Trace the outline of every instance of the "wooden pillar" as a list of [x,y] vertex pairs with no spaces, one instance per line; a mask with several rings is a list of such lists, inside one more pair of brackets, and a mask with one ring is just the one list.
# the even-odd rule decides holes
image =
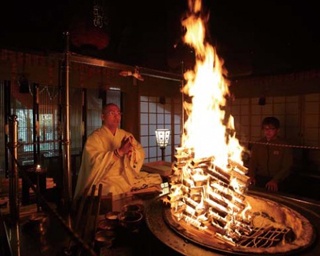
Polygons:
[[140,122],[140,110],[139,89],[139,82],[134,80],[133,79],[133,84],[127,87],[122,97],[122,110],[123,114],[122,119],[122,128],[132,133],[137,140],[139,140],[140,136],[140,128],[139,130]]

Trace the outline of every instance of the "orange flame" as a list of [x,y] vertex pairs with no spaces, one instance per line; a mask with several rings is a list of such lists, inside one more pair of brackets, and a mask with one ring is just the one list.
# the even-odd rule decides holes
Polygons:
[[241,154],[243,150],[235,136],[235,133],[230,134],[230,131],[234,131],[233,118],[232,116],[228,119],[224,110],[226,103],[226,97],[229,93],[228,83],[224,78],[222,74],[223,68],[222,69],[223,60],[219,59],[215,49],[209,43],[205,42],[205,25],[199,14],[201,10],[201,0],[189,0],[189,7],[192,14],[181,23],[188,29],[184,37],[184,41],[195,49],[196,61],[194,71],[190,70],[185,72],[184,76],[186,83],[181,92],[189,95],[192,99],[192,103],[184,102],[184,107],[188,115],[188,118],[185,123],[185,131],[182,138],[182,146],[194,149],[195,158],[200,158],[214,156],[216,165],[223,167],[228,166],[228,158],[242,165]]
[[228,235],[239,231],[233,227],[242,225],[238,221],[238,217],[247,220],[250,216],[250,206],[244,202],[245,198],[242,194],[246,191],[247,182],[246,171],[241,158],[243,149],[236,136],[233,117],[224,110],[227,102],[226,97],[229,93],[229,85],[223,76],[223,62],[218,56],[215,49],[205,41],[205,25],[201,17],[201,0],[189,0],[189,7],[191,14],[182,22],[186,29],[184,41],[195,49],[196,59],[194,70],[188,70],[184,75],[186,83],[181,92],[190,96],[191,102],[183,102],[187,117],[184,128],[181,146],[177,148],[176,163],[174,170],[175,177],[171,185],[170,203],[175,215],[179,220],[183,219],[197,228],[204,230],[208,218],[215,228],[221,231],[220,235],[224,237],[229,241]]

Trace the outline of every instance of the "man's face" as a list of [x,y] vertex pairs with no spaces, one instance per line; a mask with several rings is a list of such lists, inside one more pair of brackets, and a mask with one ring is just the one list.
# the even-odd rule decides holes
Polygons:
[[277,136],[279,129],[278,129],[271,125],[264,125],[262,129],[263,129],[264,133],[265,136],[268,141],[273,139]]
[[102,115],[103,124],[107,126],[107,127],[114,128],[119,126],[120,124],[121,118],[121,114],[120,109],[116,106],[110,105],[112,106],[108,106],[104,111]]

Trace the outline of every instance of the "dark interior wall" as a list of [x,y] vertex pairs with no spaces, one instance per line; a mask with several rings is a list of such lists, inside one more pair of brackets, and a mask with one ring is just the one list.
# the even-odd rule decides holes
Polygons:
[[231,93],[237,98],[244,98],[266,96],[287,96],[314,93],[320,92],[320,70],[312,70],[310,71],[300,72],[259,77],[244,78],[236,80],[231,81],[230,88]]

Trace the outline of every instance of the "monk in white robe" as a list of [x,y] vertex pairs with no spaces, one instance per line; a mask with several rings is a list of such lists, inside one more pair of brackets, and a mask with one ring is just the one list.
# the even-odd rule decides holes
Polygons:
[[121,115],[119,107],[114,104],[107,104],[103,109],[101,117],[103,122],[102,127],[96,130],[88,137],[83,151],[80,169],[75,190],[74,199],[81,197],[86,191],[91,192],[91,186],[102,184],[103,188],[102,195],[107,195],[111,192],[113,196],[128,192],[134,189],[138,189],[142,187],[148,187],[161,184],[162,180],[159,174],[152,174],[140,171],[144,161],[145,154],[142,145],[136,140],[132,134],[122,129],[118,128],[121,120]]

